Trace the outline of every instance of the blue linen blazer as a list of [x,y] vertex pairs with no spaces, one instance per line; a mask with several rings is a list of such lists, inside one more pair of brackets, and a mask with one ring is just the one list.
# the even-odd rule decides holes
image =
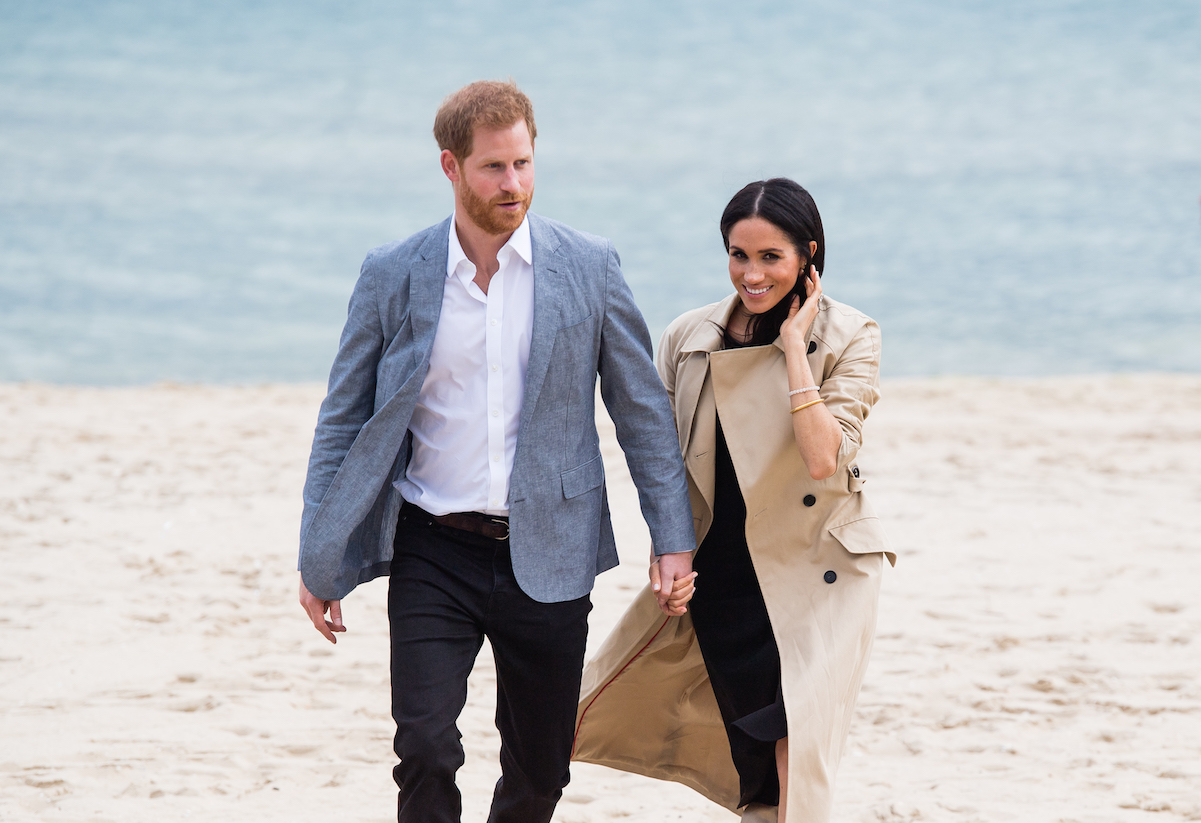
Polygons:
[[[534,278],[534,308],[529,358],[509,495],[511,557],[516,579],[524,592],[542,603],[577,599],[590,591],[597,574],[618,564],[607,498],[594,409],[596,377],[628,463],[657,555],[694,550],[695,538],[684,468],[668,397],[652,363],[650,334],[619,269],[619,259],[610,242],[529,212]],[[388,573],[401,497],[393,482],[404,475],[411,452],[410,420],[428,369],[444,289],[451,219],[402,240],[372,250],[364,260],[318,418],[303,496],[299,567],[307,589],[321,599],[342,599],[358,584]]]

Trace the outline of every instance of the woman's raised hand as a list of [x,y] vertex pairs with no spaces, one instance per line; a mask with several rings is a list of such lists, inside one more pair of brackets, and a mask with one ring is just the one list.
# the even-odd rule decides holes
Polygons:
[[787,349],[797,346],[804,346],[806,336],[816,316],[822,291],[821,282],[815,267],[811,265],[806,275],[807,295],[803,305],[799,296],[794,295],[788,317],[781,326],[781,335]]

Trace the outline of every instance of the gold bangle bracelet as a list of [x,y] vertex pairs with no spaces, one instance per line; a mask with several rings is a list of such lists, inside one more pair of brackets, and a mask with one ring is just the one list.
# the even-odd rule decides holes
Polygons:
[[797,412],[809,407],[823,402],[823,400],[819,398],[819,399],[808,402],[796,407],[790,410],[790,414],[794,414]]

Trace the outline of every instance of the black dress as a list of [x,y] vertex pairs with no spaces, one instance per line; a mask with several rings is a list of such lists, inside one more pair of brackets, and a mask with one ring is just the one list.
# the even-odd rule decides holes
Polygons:
[[[775,743],[788,735],[781,688],[781,668],[777,645],[746,542],[746,509],[719,417],[717,425],[714,519],[695,556],[693,567],[698,573],[696,592],[689,606],[694,628],[729,739],[732,757],[740,778],[740,806],[755,801],[771,806],[779,804],[779,785],[775,757]],[[738,346],[727,335],[726,348]]]

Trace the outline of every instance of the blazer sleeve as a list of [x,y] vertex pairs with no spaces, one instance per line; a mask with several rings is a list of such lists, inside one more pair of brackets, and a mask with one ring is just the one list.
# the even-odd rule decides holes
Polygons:
[[853,459],[861,446],[863,425],[872,407],[880,398],[879,374],[881,351],[880,327],[872,320],[866,319],[839,355],[830,371],[822,380],[820,394],[825,406],[840,424],[842,435],[838,458],[840,468]]
[[313,518],[342,463],[361,430],[374,412],[377,371],[384,344],[372,260],[369,256],[364,263],[349,303],[347,319],[330,373],[327,395],[320,408],[303,493],[304,507],[302,516],[300,540],[302,546]]
[[695,547],[691,509],[684,470],[669,399],[652,363],[650,337],[644,320],[622,275],[618,256],[610,243],[607,252],[605,306],[602,325],[598,367],[601,396],[612,419],[638,493],[642,512],[648,526],[656,555],[692,551]]

